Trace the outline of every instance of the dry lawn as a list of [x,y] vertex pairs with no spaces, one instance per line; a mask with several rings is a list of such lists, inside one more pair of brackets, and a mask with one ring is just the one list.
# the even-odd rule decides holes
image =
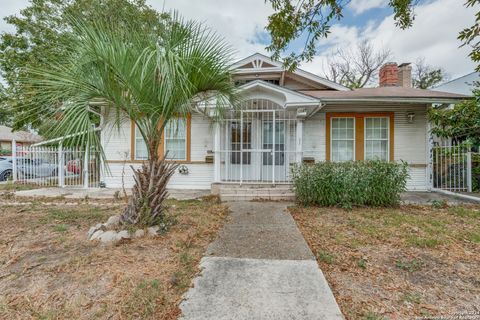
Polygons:
[[310,208],[292,207],[291,212],[315,255],[321,268],[325,274],[342,311],[347,319],[411,319],[415,317],[449,315],[460,312],[467,312],[477,315],[467,319],[480,319],[480,207],[456,207],[437,209],[430,207],[405,206],[397,209],[376,209],[366,208],[347,211],[335,208]]
[[197,266],[207,246],[215,237],[228,210],[214,199],[203,199],[203,201],[169,201],[169,216],[175,223],[167,233],[154,238],[135,239],[115,246],[105,246],[85,240],[88,227],[100,222],[104,222],[108,217],[121,211],[124,203],[119,201],[101,202],[95,203],[48,205],[37,202],[29,205],[9,206],[1,204],[0,219],[0,319],[175,319],[180,313],[178,306],[182,295],[189,287],[192,279],[198,271]]

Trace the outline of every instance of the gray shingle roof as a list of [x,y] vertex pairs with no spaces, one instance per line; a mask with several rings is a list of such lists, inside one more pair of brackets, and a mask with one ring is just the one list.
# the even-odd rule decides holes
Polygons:
[[466,99],[470,98],[469,96],[458,94],[437,91],[393,86],[391,87],[363,88],[350,91],[332,91],[328,90],[304,91],[300,91],[303,93],[317,98],[336,99],[359,99],[366,98],[364,99],[385,98],[423,98],[432,99],[436,98],[443,99]]

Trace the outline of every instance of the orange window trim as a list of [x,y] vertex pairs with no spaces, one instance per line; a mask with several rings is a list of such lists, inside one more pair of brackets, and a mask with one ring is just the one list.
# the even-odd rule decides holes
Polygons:
[[[191,163],[191,114],[187,114],[186,119],[186,159],[182,160],[174,161],[180,163]],[[131,157],[130,162],[143,162],[146,160],[135,160],[135,125],[134,121],[131,121]],[[163,156],[165,151],[165,136],[163,133],[162,136],[161,141],[157,151],[159,156]]]
[[375,112],[369,113],[354,113],[340,112],[342,113],[326,112],[326,160],[329,161],[331,160],[331,118],[340,118],[344,117],[349,118],[355,118],[355,160],[364,160],[364,119],[367,117],[385,117],[389,118],[389,157],[390,161],[394,161],[394,112],[385,112],[379,113]]

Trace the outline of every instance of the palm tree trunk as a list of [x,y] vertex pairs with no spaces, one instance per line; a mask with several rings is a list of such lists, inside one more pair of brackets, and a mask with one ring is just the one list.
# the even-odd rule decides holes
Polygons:
[[149,148],[149,160],[138,169],[132,167],[135,182],[132,191],[132,196],[121,217],[122,224],[135,224],[141,226],[151,226],[156,225],[164,221],[165,211],[166,207],[164,202],[168,195],[166,187],[168,182],[179,164],[166,161],[165,156],[161,157],[157,155],[155,144],[151,144]]

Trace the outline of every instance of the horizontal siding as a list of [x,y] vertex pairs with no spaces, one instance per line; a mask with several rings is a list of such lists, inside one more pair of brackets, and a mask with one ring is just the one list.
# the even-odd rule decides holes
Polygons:
[[[189,170],[189,173],[185,175],[179,174],[177,170],[169,182],[168,187],[174,189],[210,189],[213,178],[213,164],[185,164]],[[130,188],[134,185],[133,173],[131,167],[137,168],[141,165],[138,163],[126,163],[125,165],[118,163],[109,163],[109,172],[105,174],[105,179],[104,179],[107,188],[118,188],[122,187],[122,174],[125,173],[124,182],[126,188]]]
[[[102,132],[102,144],[103,144],[107,160],[113,160],[117,161],[121,160],[130,159],[131,150],[131,126],[130,121],[125,121],[119,129],[110,125],[105,128]],[[210,120],[207,117],[193,113],[191,123],[191,161],[204,161],[208,150],[213,150],[213,127]],[[126,158],[124,157],[128,154]]]
[[410,177],[407,181],[407,190],[410,191],[426,191],[428,188],[427,179],[426,168],[411,168],[413,167],[409,168],[409,173]]
[[111,125],[111,119],[107,118],[105,120],[107,124],[105,128],[101,133],[101,139],[106,158],[107,160],[124,161],[131,158],[131,128],[129,120],[124,120],[119,127]]
[[[395,160],[403,160],[411,164],[424,165],[427,160],[427,149],[426,136],[427,132],[426,107],[421,105],[408,107],[398,106],[327,106],[311,118],[304,121],[303,140],[303,148],[306,156],[314,156],[316,161],[324,161],[326,157],[325,125],[326,112],[378,112],[391,111],[395,112],[395,123],[394,148]],[[102,132],[101,137],[107,160],[120,161],[130,158],[130,122],[125,120],[120,129],[107,126]],[[192,114],[191,141],[191,161],[204,162],[208,150],[213,150],[213,126],[211,120],[202,115]],[[168,186],[172,188],[195,189],[209,189],[213,179],[213,164],[199,163],[187,164],[190,174],[186,175],[175,174]],[[408,190],[427,190],[426,168],[420,167],[410,168],[410,177],[408,184]],[[110,173],[105,180],[108,187],[121,187],[122,163],[110,163]],[[133,185],[129,164],[126,168],[125,186]],[[407,123],[407,112],[415,112],[415,118],[414,123]]]
[[[121,161],[130,160],[131,151],[131,130],[130,121],[126,120],[119,129],[108,124],[101,134],[102,144],[104,148],[109,171],[105,176],[106,187],[117,188],[122,186],[122,171],[125,170],[125,187],[131,187],[133,184],[133,178],[130,166],[139,167],[140,163],[131,163],[127,162],[124,167],[123,163],[108,163],[108,161]],[[204,161],[208,150],[213,150],[213,127],[210,120],[205,116],[197,114],[192,114],[191,141],[191,161],[195,161],[200,162]],[[189,169],[189,175],[182,175],[176,172],[169,182],[169,188],[184,189],[209,189],[213,179],[213,164],[199,163],[185,164]],[[106,123],[112,123],[111,118],[106,117]]]
[[[325,120],[327,112],[394,112],[394,159],[398,161],[403,160],[410,164],[423,165],[427,164],[427,111],[425,105],[407,106],[327,106],[311,118],[307,119],[304,124],[303,144],[303,148],[306,152],[306,156],[314,155],[317,161],[325,161],[326,157],[326,125]],[[427,190],[426,168],[410,168],[410,176],[407,186],[409,190]],[[408,123],[406,114],[410,112],[415,112],[415,118],[413,123]]]
[[197,114],[193,114],[191,121],[191,161],[204,161],[208,150],[213,150],[213,139],[214,141],[213,125],[211,120],[205,116]]
[[313,117],[308,119],[304,121],[303,128],[303,144],[302,148],[304,152],[304,157],[314,157],[316,161],[325,161],[326,157],[325,150],[326,152],[325,121],[326,117],[324,112],[319,112]]

